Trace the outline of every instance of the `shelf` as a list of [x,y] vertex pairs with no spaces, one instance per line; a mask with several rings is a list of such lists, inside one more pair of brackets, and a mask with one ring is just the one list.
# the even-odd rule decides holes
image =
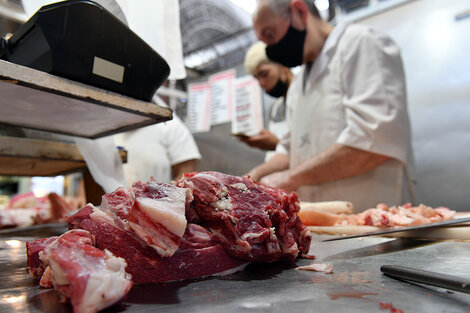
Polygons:
[[0,123],[7,125],[23,127],[68,135],[94,139],[172,119],[172,111],[167,108],[80,83],[5,61],[0,59]]
[[[62,142],[15,137],[0,136],[0,175],[25,176],[56,176],[87,169],[86,164],[78,149],[75,144]],[[127,151],[123,150],[118,150],[124,163],[127,161]]]

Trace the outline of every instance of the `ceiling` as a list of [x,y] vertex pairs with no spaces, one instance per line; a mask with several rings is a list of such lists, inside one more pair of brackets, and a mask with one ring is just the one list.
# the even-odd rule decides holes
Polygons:
[[227,0],[180,0],[180,20],[184,58],[185,65],[188,70],[188,75],[204,75],[210,73],[242,63],[247,49],[256,41],[256,37],[252,28],[252,23],[250,14]]

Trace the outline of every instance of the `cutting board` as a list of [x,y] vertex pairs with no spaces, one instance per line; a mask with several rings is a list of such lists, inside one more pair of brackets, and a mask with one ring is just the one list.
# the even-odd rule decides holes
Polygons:
[[[386,234],[381,235],[384,237],[391,237],[398,238],[398,237],[437,240],[470,240],[470,224],[466,223],[466,224],[447,227],[402,232]],[[339,235],[352,235],[361,234],[369,232],[381,230],[382,228],[370,226],[306,226],[311,232],[320,234]],[[470,212],[456,212],[456,218],[470,216]]]

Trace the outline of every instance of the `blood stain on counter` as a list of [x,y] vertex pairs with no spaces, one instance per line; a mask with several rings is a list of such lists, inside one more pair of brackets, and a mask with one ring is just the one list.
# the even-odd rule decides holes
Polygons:
[[391,304],[393,303],[386,303],[380,302],[379,305],[380,309],[389,309],[391,313],[404,313],[404,311],[396,308]]
[[378,293],[372,292],[347,292],[343,293],[329,293],[328,296],[333,300],[335,300],[341,298],[363,298],[364,296],[373,295],[378,295]]

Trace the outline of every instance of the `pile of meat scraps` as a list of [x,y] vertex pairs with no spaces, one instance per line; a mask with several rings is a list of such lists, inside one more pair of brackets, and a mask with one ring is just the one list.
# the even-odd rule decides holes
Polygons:
[[70,230],[61,236],[42,239],[27,243],[27,269],[31,276],[40,280],[41,287],[55,287],[63,301],[70,301],[75,312],[95,312],[114,304],[127,294],[133,283],[153,283],[220,275],[227,275],[243,269],[250,262],[273,262],[283,260],[291,263],[298,255],[308,253],[311,239],[311,234],[298,218],[299,202],[296,194],[264,186],[250,179],[213,172],[187,174],[174,184],[162,184],[152,181],[145,183],[139,182],[128,188],[120,188],[104,196],[99,207],[88,204],[75,214],[67,218]]
[[76,209],[71,201],[67,201],[65,198],[60,196],[55,193],[50,193],[46,196],[42,197],[37,197],[31,192],[14,196],[6,207],[0,210],[0,228],[21,227],[25,227],[37,224],[42,224],[46,223],[64,221],[66,214]]
[[409,226],[418,225],[448,220],[454,218],[456,212],[445,207],[434,208],[421,204],[418,206],[412,207],[410,203],[400,206],[392,206],[390,207],[385,204],[379,204],[374,208],[369,209],[361,213],[355,214],[334,214],[323,212],[310,210],[305,212],[301,212],[300,217],[305,224],[311,226],[369,226],[382,227]]

